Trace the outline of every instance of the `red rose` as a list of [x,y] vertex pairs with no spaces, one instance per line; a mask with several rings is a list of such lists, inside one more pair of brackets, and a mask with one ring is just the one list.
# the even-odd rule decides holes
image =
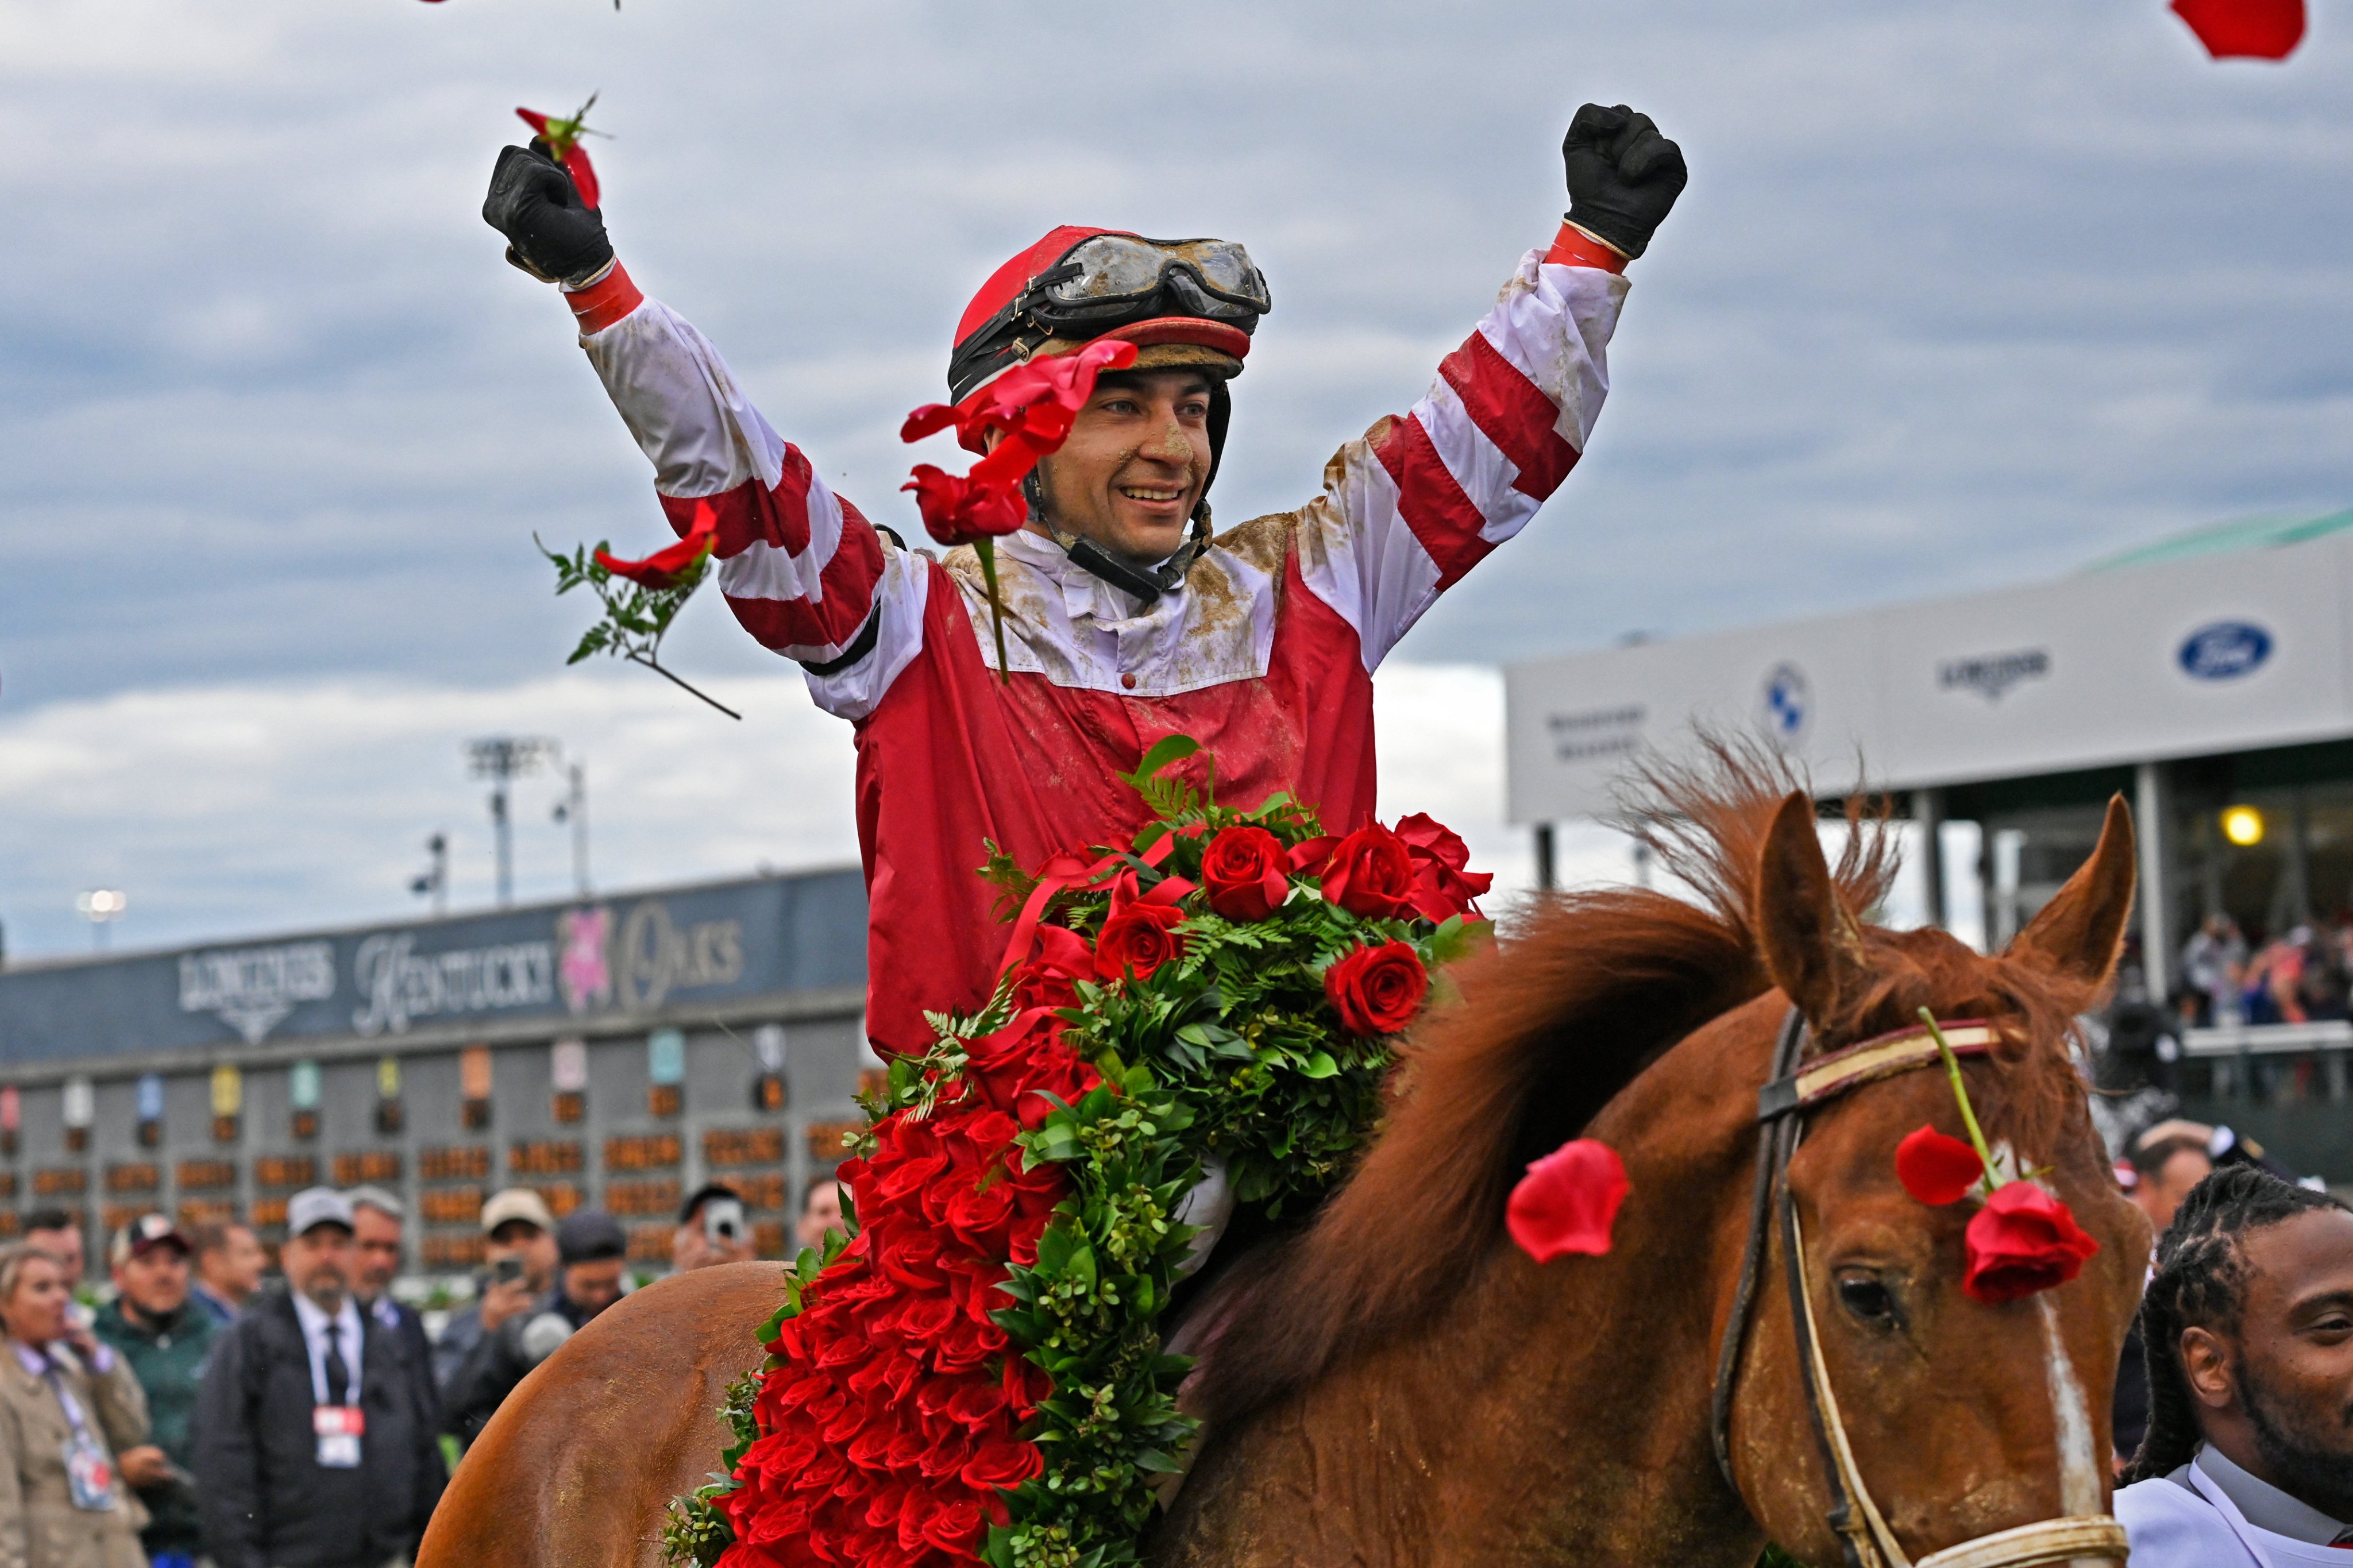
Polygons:
[[1294,872],[1320,878],[1339,839],[1328,835],[1312,838],[1293,847],[1289,853],[1290,868]]
[[611,573],[658,589],[674,588],[709,557],[715,546],[718,518],[716,509],[698,502],[691,525],[677,542],[638,561],[617,559],[602,547],[594,552],[596,563]]
[[1324,897],[1349,912],[1366,919],[1397,918],[1414,912],[1416,880],[1411,853],[1406,844],[1388,829],[1374,824],[1344,837],[1333,850],[1323,875]]
[[1016,1441],[991,1444],[982,1449],[960,1470],[960,1479],[973,1488],[1012,1488],[1043,1471],[1042,1456],[1033,1444]]
[[1035,932],[1035,955],[1015,973],[1012,997],[1016,1009],[1040,1008],[1058,1009],[1076,1005],[1073,981],[1094,976],[1093,955],[1082,937],[1061,926],[1039,925]]
[[1419,913],[1438,923],[1455,914],[1478,915],[1474,899],[1487,892],[1493,882],[1493,874],[1466,872],[1469,850],[1458,836],[1425,814],[1417,813],[1400,819],[1394,832],[1412,855],[1416,881],[1416,906]]
[[969,1555],[985,1523],[979,1505],[965,1498],[944,1501],[934,1498],[922,1525],[923,1538],[940,1550],[964,1555]]
[[1969,1143],[1945,1134],[1926,1124],[1900,1141],[1894,1161],[1900,1182],[1910,1194],[1922,1203],[1933,1205],[1949,1205],[1965,1195],[1983,1174],[1983,1163]]
[[1095,954],[1096,973],[1107,981],[1130,976],[1142,980],[1184,950],[1184,942],[1172,929],[1187,918],[1183,910],[1171,904],[1137,902],[1107,920],[1099,936]]
[[1103,1080],[1097,1068],[1064,1052],[1061,1060],[1039,1069],[1025,1085],[1018,1101],[1018,1114],[1023,1126],[1030,1131],[1041,1126],[1056,1107],[1046,1096],[1050,1094],[1065,1104],[1074,1104]]
[[1429,994],[1429,978],[1419,954],[1409,943],[1393,940],[1377,945],[1358,947],[1333,964],[1324,973],[1325,993],[1349,1033],[1366,1037],[1392,1033],[1410,1023]]
[[2016,1300],[2071,1280],[2079,1273],[2084,1261],[2098,1251],[2098,1243],[2081,1230],[2065,1204],[2030,1180],[2017,1180],[2000,1186],[1969,1222],[1965,1235],[1968,1260],[1962,1288],[1972,1299],[1990,1305]]
[[1594,1140],[1578,1138],[1533,1163],[1509,1197],[1505,1224],[1514,1240],[1540,1264],[1567,1254],[1602,1255],[1609,1251],[1615,1218],[1630,1186],[1621,1159],[1609,1146]]
[[1280,841],[1270,832],[1258,826],[1240,826],[1224,828],[1210,842],[1203,855],[1201,872],[1211,909],[1227,919],[1240,921],[1261,921],[1283,902],[1289,892],[1288,857]]

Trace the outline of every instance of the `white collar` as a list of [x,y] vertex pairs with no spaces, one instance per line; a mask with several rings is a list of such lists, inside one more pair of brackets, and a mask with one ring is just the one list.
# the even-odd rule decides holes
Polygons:
[[1049,535],[1026,528],[1000,538],[998,545],[1060,587],[1066,612],[1071,618],[1091,617],[1106,629],[1117,631],[1130,626],[1167,618],[1174,605],[1181,602],[1185,585],[1181,583],[1159,595],[1148,608],[1135,596],[1117,587],[1071,561],[1065,548]]
[[355,1349],[362,1326],[355,1298],[346,1292],[337,1312],[331,1317],[304,1294],[297,1290],[290,1290],[289,1295],[306,1337],[316,1337],[323,1334],[331,1321],[351,1335],[351,1345]]
[[2309,1544],[2327,1546],[2345,1531],[2347,1525],[2238,1466],[2211,1444],[2202,1445],[2192,1462],[2196,1468],[2230,1500],[2248,1523],[2258,1529]]

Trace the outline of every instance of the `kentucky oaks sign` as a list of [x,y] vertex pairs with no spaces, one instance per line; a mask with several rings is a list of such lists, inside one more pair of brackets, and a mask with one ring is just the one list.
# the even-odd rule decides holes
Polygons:
[[251,1045],[303,1037],[393,1039],[437,1025],[547,1016],[551,1022],[648,1014],[670,1005],[801,991],[852,988],[863,984],[864,895],[855,870],[674,889],[636,897],[554,904],[444,921],[102,960],[13,965],[0,974],[0,1062],[213,1045],[226,1037]]

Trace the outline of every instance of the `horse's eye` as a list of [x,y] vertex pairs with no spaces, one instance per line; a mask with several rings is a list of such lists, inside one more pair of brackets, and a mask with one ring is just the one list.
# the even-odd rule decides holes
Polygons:
[[1841,1275],[1836,1283],[1841,1305],[1854,1318],[1871,1327],[1885,1328],[1894,1326],[1899,1317],[1894,1294],[1877,1279],[1862,1272]]

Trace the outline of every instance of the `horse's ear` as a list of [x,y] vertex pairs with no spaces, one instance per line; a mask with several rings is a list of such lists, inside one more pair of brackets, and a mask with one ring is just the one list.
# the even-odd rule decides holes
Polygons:
[[1767,968],[1775,983],[1819,1029],[1837,1016],[1841,1000],[1857,995],[1863,977],[1859,931],[1840,900],[1820,841],[1813,802],[1803,792],[1792,792],[1778,811],[1765,840],[1757,881],[1754,922]]
[[2005,955],[2058,975],[2095,985],[2105,982],[2117,959],[2134,897],[2137,871],[2135,830],[2127,806],[2120,794],[2109,802],[2103,831],[2093,854],[2012,942]]

